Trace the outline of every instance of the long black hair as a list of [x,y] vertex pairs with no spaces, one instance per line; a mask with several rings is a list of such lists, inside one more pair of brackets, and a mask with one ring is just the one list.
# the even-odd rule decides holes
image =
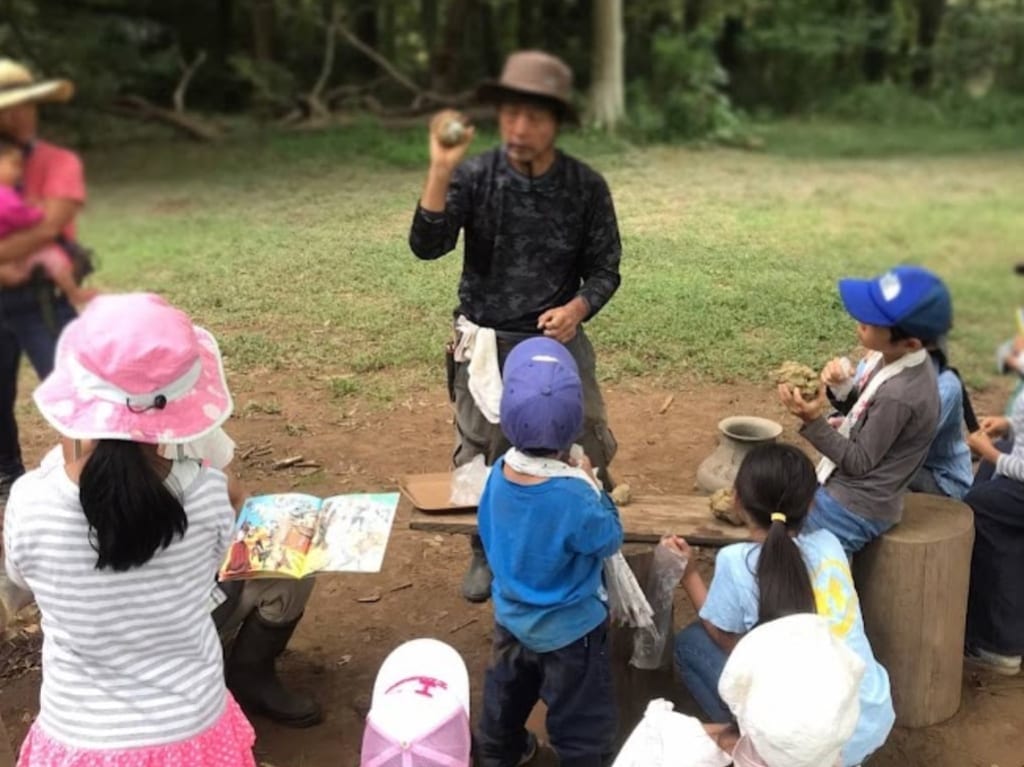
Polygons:
[[166,486],[153,461],[140,444],[121,440],[99,440],[84,465],[79,481],[79,498],[90,528],[90,540],[98,555],[96,570],[126,571],[147,563],[158,550],[165,548],[177,537],[182,537],[187,529],[188,520],[181,502]]
[[[799,532],[807,515],[818,485],[813,465],[802,451],[791,445],[770,443],[755,447],[744,457],[735,480],[736,500],[754,523],[768,531],[767,537],[762,545],[756,571],[759,594],[759,624],[795,613],[817,613],[816,604],[808,568],[799,549],[789,534]],[[772,518],[772,514],[784,516],[785,521],[780,517]]]

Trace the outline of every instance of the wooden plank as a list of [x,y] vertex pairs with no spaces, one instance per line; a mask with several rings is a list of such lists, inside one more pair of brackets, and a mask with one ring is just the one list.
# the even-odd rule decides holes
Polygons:
[[[749,532],[746,527],[736,527],[716,519],[710,514],[708,497],[687,495],[669,496],[640,495],[634,498],[633,502],[619,509],[626,542],[657,543],[663,535],[674,534],[683,537],[692,545],[716,547],[749,540]],[[475,510],[440,514],[424,512],[414,506],[410,518],[410,529],[436,533],[469,535],[477,531]]]

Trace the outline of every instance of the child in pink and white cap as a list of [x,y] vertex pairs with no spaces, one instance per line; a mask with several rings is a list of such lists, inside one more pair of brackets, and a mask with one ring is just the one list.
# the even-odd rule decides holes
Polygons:
[[212,336],[156,295],[101,295],[65,329],[58,342],[55,369],[35,391],[34,401],[49,424],[76,446],[68,463],[56,461],[22,476],[13,486],[3,527],[7,577],[34,595],[42,615],[44,643],[39,715],[22,745],[18,766],[151,767],[179,764],[194,767],[254,767],[254,732],[225,685],[221,645],[209,613],[210,587],[229,546],[234,518],[224,473],[193,459],[167,459],[157,446],[186,444],[216,432],[233,410],[217,345]]
[[377,675],[363,739],[360,767],[470,767],[471,739],[469,719],[470,694],[468,672],[460,654],[450,646],[435,639],[422,638],[407,642],[397,648],[386,658]]

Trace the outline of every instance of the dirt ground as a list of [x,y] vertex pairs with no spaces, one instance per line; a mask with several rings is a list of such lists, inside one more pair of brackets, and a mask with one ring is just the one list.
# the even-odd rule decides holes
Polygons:
[[[471,606],[459,597],[458,588],[469,550],[465,540],[409,531],[408,509],[403,503],[396,521],[381,574],[321,576],[305,618],[281,664],[290,684],[312,689],[326,707],[327,719],[320,727],[295,732],[256,719],[258,759],[274,767],[331,767],[357,764],[363,723],[375,672],[386,654],[405,639],[431,635],[453,644],[468,662],[477,703],[489,651],[492,617],[490,604]],[[284,491],[292,487],[319,494],[394,488],[401,473],[445,470],[448,464],[452,430],[450,410],[440,390],[425,392],[385,409],[357,406],[332,421],[324,421],[324,404],[292,377],[256,374],[233,378],[239,415],[227,426],[241,446],[271,442],[274,453],[236,466],[242,478],[254,492]],[[692,493],[697,465],[714,449],[717,420],[727,415],[754,414],[776,419],[786,426],[785,440],[796,440],[793,420],[782,411],[770,388],[747,385],[683,386],[669,389],[628,382],[606,389],[612,426],[620,442],[615,477],[649,493]],[[922,731],[897,730],[871,766],[1020,767],[1024,764],[1024,681],[967,673],[961,710],[951,721]],[[21,740],[36,710],[39,672],[32,671],[16,679],[0,681],[0,710],[15,744]],[[295,470],[273,471],[272,460],[298,454],[322,464],[324,471],[304,476]],[[25,427],[24,442],[29,457],[39,457],[50,438],[43,430]],[[977,399],[979,413],[992,412],[1005,395],[1001,389]],[[679,591],[675,619],[680,626],[692,618],[692,611]],[[681,708],[693,710],[685,692],[672,690]],[[650,679],[652,689],[671,685],[665,676]],[[555,764],[552,754],[545,752],[535,764]],[[358,602],[358,598],[380,595],[379,602]],[[659,413],[669,396],[674,398],[666,413]]]

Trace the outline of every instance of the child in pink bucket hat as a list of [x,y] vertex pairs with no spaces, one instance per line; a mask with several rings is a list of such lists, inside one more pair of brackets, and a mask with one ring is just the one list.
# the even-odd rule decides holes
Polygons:
[[76,447],[68,463],[54,461],[21,477],[14,485],[6,512],[4,535],[6,572],[14,584],[33,593],[41,612],[44,641],[40,711],[21,748],[18,767],[155,767],[179,763],[197,767],[254,767],[253,730],[225,686],[221,646],[209,610],[210,586],[229,546],[234,518],[224,473],[193,459],[162,457],[159,445],[184,445],[217,431],[233,410],[217,345],[210,333],[193,325],[184,313],[152,294],[100,296],[64,330],[58,343],[55,369],[33,395],[44,418]]

